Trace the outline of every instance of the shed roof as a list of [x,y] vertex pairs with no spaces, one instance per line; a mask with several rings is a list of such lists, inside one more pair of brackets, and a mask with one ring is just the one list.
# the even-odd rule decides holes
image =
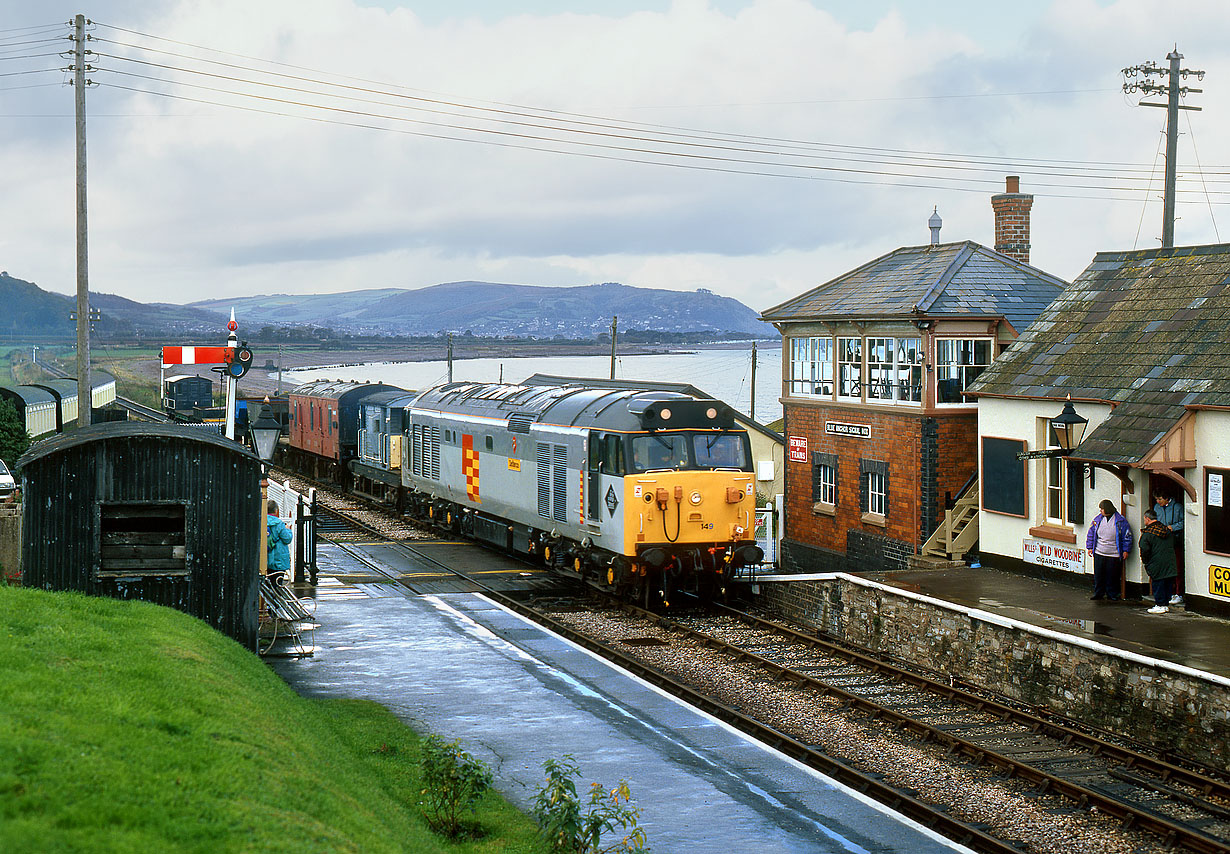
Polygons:
[[841,318],[866,319],[904,317],[1004,317],[1016,330],[1023,330],[1062,290],[1066,282],[971,241],[900,248],[762,313],[762,319],[772,322]]
[[1023,335],[980,376],[968,392],[975,395],[1086,400],[1107,401],[1114,405],[1110,416],[1085,437],[1073,457],[1119,464],[1139,463],[1192,405],[1230,405],[1230,244],[1101,253]]
[[53,437],[34,443],[17,461],[16,467],[20,468],[52,454],[81,445],[118,438],[141,437],[160,438],[220,446],[260,463],[259,458],[248,448],[219,434],[173,423],[124,421],[94,424],[71,432],[58,434]]

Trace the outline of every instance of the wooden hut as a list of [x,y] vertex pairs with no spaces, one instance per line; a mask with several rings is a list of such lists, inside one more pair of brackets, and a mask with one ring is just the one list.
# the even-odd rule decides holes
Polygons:
[[260,459],[237,443],[206,432],[169,424],[120,422],[99,424],[37,443],[17,463],[26,499],[22,551],[25,585],[52,590],[70,590],[125,599],[142,599],[182,610],[203,620],[249,648],[256,649],[258,628],[259,553],[265,517],[260,502]]

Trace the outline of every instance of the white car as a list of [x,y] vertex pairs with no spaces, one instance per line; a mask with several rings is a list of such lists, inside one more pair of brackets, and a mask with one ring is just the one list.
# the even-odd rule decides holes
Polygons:
[[2,460],[0,460],[0,501],[8,500],[15,493],[16,485],[14,478]]

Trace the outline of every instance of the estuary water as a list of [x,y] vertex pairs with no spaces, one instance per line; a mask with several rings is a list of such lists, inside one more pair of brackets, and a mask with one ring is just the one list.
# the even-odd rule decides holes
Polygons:
[[[747,414],[751,414],[751,348],[750,344],[736,348],[704,349],[673,353],[616,357],[616,379],[688,383]],[[537,372],[576,377],[608,377],[610,373],[610,356],[583,356],[466,359],[454,361],[453,377],[455,381],[520,382]],[[447,363],[443,361],[378,362],[349,366],[299,369],[284,373],[284,381],[300,383],[318,379],[331,379],[357,381],[380,381],[408,389],[422,389],[447,381]],[[763,424],[781,418],[781,349],[760,342],[757,351],[755,420]]]

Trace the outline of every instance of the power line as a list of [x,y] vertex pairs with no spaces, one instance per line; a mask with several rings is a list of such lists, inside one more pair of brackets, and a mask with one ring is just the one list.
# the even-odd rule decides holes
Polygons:
[[[418,92],[424,95],[404,96],[383,91],[392,97],[406,97],[478,111],[487,111],[540,118],[561,117],[558,121],[628,130],[647,129],[667,135],[714,140],[744,140],[834,151],[895,154],[925,158],[949,158],[956,162],[979,162],[1017,168],[1024,163],[1039,169],[1049,165],[1079,168],[1108,167],[1127,167],[1148,174],[1140,164],[1117,162],[1090,162],[997,156],[962,156],[939,152],[827,143],[789,138],[759,136],[616,119],[589,114],[538,108],[498,101],[467,103],[455,97],[368,79],[338,75],[301,66],[228,52],[100,23],[101,28],[112,29],[167,43],[254,62],[395,89],[401,92]],[[99,38],[98,40],[139,50],[261,73],[275,74],[246,66],[189,56],[185,54]],[[344,84],[292,75],[279,75],[294,79],[342,88],[349,88]],[[493,104],[502,109],[483,107],[481,103]]]

